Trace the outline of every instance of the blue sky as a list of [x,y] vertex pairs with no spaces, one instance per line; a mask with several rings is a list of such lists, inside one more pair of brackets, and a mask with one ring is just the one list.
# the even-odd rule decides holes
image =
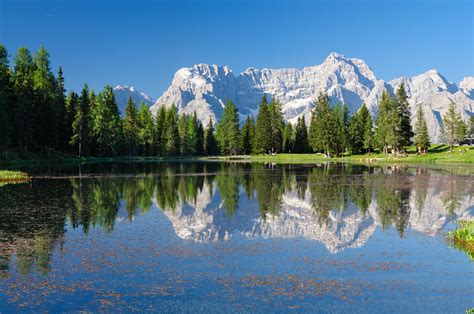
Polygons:
[[33,51],[43,44],[50,52],[54,71],[62,64],[68,89],[80,90],[84,82],[97,91],[107,84],[113,85],[122,84],[134,85],[156,99],[166,89],[177,69],[197,63],[213,63],[230,66],[236,75],[249,66],[260,68],[299,67],[320,64],[332,51],[365,60],[379,78],[387,80],[404,75],[415,75],[435,67],[449,80],[457,83],[465,76],[474,75],[474,5],[472,0],[419,1],[400,0],[344,1],[340,0],[314,1],[258,1],[215,0],[161,1],[102,1],[0,0],[0,43],[6,46],[11,57],[19,47],[25,46]]

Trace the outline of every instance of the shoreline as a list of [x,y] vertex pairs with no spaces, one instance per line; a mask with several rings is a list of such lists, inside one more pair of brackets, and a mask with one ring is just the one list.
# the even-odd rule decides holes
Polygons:
[[28,166],[56,164],[61,165],[68,165],[89,164],[105,162],[179,162],[214,161],[222,162],[226,161],[239,162],[265,162],[293,164],[310,164],[328,162],[335,162],[361,164],[417,164],[470,165],[474,166],[474,146],[461,146],[455,147],[453,152],[451,153],[446,145],[432,145],[432,151],[424,155],[417,155],[413,149],[407,149],[407,156],[400,156],[384,155],[379,153],[375,153],[360,155],[352,155],[328,158],[321,154],[310,153],[302,154],[289,154],[285,153],[272,156],[268,155],[246,155],[224,156],[176,156],[172,157],[144,156],[126,156],[104,157],[87,157],[55,156],[48,159],[44,158],[18,159],[7,161],[0,161],[0,167],[9,168]]

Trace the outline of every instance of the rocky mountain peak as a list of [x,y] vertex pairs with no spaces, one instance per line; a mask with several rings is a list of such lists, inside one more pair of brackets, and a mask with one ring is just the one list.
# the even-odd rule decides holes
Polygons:
[[474,104],[473,85],[473,77],[466,77],[459,86],[445,79],[437,70],[430,70],[414,77],[403,77],[387,82],[378,79],[370,67],[362,59],[352,58],[333,52],[321,64],[302,68],[260,69],[250,67],[238,75],[234,74],[228,66],[198,64],[188,68],[183,68],[177,71],[170,86],[151,108],[152,112],[156,112],[159,107],[175,104],[180,112],[191,114],[195,112],[200,120],[206,123],[211,118],[215,120],[220,118],[227,99],[231,99],[238,107],[242,120],[248,115],[256,115],[262,95],[274,97],[281,102],[285,120],[295,122],[298,117],[303,116],[309,121],[311,111],[314,105],[314,100],[321,91],[329,94],[332,103],[346,103],[353,114],[364,102],[374,116],[377,112],[377,107],[381,93],[385,89],[393,95],[395,90],[402,81],[405,83],[412,111],[416,111],[417,106],[422,105],[426,116],[432,142],[437,142],[441,140],[440,122],[449,102],[454,101],[463,118],[467,120],[473,113]]

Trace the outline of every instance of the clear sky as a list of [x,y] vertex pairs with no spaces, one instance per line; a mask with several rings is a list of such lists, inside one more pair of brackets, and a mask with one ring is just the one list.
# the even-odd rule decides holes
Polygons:
[[50,53],[54,71],[62,64],[68,89],[79,90],[85,81],[94,89],[99,90],[106,84],[114,85],[123,84],[133,85],[156,99],[168,87],[176,70],[197,63],[212,63],[230,66],[236,74],[251,66],[259,68],[301,67],[320,64],[332,51],[365,60],[379,78],[389,80],[402,75],[413,76],[435,67],[449,80],[457,83],[465,76],[474,75],[474,1],[470,0],[400,0],[344,1],[340,0],[314,1],[283,0],[279,1],[196,0],[180,1],[102,1],[0,0],[0,43],[6,46],[11,56],[23,45],[33,51],[43,44]]

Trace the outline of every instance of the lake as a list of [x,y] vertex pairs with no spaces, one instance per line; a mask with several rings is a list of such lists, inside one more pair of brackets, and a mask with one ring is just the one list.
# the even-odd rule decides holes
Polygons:
[[32,168],[33,182],[0,187],[0,312],[53,311],[158,312],[359,312],[363,313],[404,312],[462,313],[474,306],[474,264],[467,253],[451,246],[445,234],[456,227],[456,219],[474,217],[474,169],[465,167],[386,166],[374,167],[344,164],[292,165],[210,162],[170,163],[102,163],[71,167]]

